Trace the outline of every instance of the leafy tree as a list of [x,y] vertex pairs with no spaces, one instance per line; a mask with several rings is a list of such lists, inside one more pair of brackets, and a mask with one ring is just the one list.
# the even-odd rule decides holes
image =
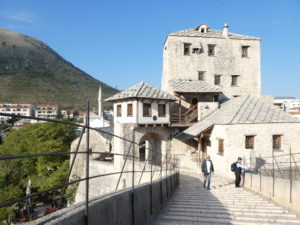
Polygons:
[[[29,158],[4,160],[0,161],[0,202],[2,203],[25,195],[26,187],[29,179],[31,179],[33,190],[41,191],[57,185],[62,184],[65,180],[69,165],[69,155],[49,156],[44,156]],[[13,130],[8,132],[4,143],[0,147],[0,156],[17,155],[56,152],[68,152],[70,149],[70,145],[76,136],[74,127],[67,125],[51,123],[40,123],[38,124],[29,124],[18,130]],[[6,219],[7,220],[12,213],[12,207],[8,207],[0,209],[0,222]]]

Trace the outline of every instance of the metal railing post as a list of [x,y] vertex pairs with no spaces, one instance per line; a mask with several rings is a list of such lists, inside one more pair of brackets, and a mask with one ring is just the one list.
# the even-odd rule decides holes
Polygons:
[[[116,184],[115,192],[117,190],[122,176],[126,163],[131,150],[132,144],[132,142],[131,142],[127,153],[124,161],[120,175],[118,179],[117,186]],[[120,156],[118,157],[122,157],[124,156]]]
[[166,187],[166,193],[167,197],[169,197],[168,188],[168,181],[167,177],[168,171],[168,164],[169,160],[168,162],[167,150],[166,153],[166,169],[165,173]]
[[290,175],[289,173],[290,177],[290,203],[292,203],[292,167],[291,163],[292,165],[292,161],[291,146],[289,150],[290,155],[289,153],[290,158],[289,156],[290,160],[289,165],[289,171]]
[[72,160],[72,162],[69,170],[65,181],[65,186],[63,188],[60,199],[58,206],[58,210],[60,208],[62,203],[63,197],[65,193],[67,186],[68,181],[69,183],[70,176],[75,163],[75,162],[78,152],[81,142],[83,135],[86,129],[84,128],[82,131],[76,147],[75,154]]
[[272,192],[272,196],[274,197],[275,187],[275,170],[274,165],[275,167],[274,162],[274,149],[272,152],[272,168],[273,166],[272,170],[273,182]]
[[252,165],[253,167],[252,163],[253,165],[252,160],[252,158],[250,154],[250,162],[251,174],[250,172],[251,180],[251,190],[252,188],[252,179],[253,169]]
[[262,166],[261,164],[262,162],[261,155],[259,152],[259,157],[260,163],[259,168],[260,182],[260,191],[261,193],[261,188],[262,184],[261,186],[262,177],[261,170]]
[[152,206],[153,204],[152,200],[153,202],[152,197],[152,178],[153,180],[152,176],[152,172],[153,160],[153,151],[151,155],[151,159],[150,163],[151,161],[150,170],[150,212],[151,216],[153,212]]
[[160,190],[161,204],[163,203],[162,190],[162,169],[163,165],[162,154],[161,152],[161,161],[160,165],[161,163],[160,174]]
[[297,162],[296,162],[294,157],[293,154],[291,155],[295,166],[295,172],[296,170],[299,176],[300,176],[300,172],[298,166],[297,167]]
[[85,208],[85,225],[88,225],[89,223],[89,188],[89,102],[88,100],[87,107],[86,124],[87,127],[86,132],[87,132],[86,135],[86,191]]
[[[132,158],[132,224],[135,225],[135,207],[134,192],[135,184],[134,180],[135,172],[135,145],[133,145]],[[133,135],[132,133],[133,141],[132,139],[133,143],[135,139],[134,133],[134,130],[133,131]]]

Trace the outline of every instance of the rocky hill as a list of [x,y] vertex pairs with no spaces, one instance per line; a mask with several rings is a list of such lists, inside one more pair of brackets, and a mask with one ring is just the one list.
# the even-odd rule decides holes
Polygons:
[[4,29],[0,29],[0,102],[24,102],[36,104],[37,103],[55,103],[59,104],[64,108],[85,108],[88,98],[92,106],[96,107],[99,87],[101,83],[104,97],[109,97],[119,91],[99,81],[77,68],[69,62],[64,59],[48,46],[37,39]]

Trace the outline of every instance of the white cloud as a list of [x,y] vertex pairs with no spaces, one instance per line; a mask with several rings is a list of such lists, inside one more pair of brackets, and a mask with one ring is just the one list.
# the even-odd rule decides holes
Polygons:
[[30,12],[23,11],[19,11],[17,12],[2,12],[1,15],[7,19],[10,20],[26,23],[28,23],[33,25],[37,25],[38,18],[32,13]]

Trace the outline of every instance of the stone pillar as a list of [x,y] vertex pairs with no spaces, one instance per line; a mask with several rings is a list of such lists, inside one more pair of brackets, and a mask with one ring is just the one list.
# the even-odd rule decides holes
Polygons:
[[[124,163],[125,157],[131,145],[130,155],[132,155],[134,147],[136,147],[128,141],[115,137],[113,138],[114,146],[114,151],[112,151],[116,154],[121,154],[119,155],[115,155],[114,158],[114,163],[115,167],[123,168],[122,167]],[[135,124],[126,124],[115,122],[114,127],[114,133],[115,135],[131,141],[135,141],[134,138],[133,131],[134,133]],[[123,155],[125,156],[120,156]]]

